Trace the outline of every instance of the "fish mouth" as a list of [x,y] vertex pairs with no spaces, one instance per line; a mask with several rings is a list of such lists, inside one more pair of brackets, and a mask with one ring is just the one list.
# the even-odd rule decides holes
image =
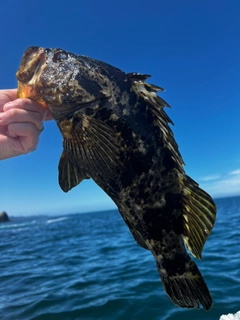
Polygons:
[[33,100],[37,101],[41,103],[43,102],[41,98],[37,95],[36,85],[44,67],[46,64],[46,58],[45,49],[40,47],[29,47],[24,53],[20,67],[16,74],[18,81],[18,89],[17,94],[19,98],[29,98]]

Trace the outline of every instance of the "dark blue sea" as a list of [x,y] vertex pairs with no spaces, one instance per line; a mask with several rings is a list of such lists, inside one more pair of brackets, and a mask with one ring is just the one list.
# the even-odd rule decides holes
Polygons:
[[154,260],[150,252],[141,248],[136,244],[117,210],[92,213],[57,216],[11,217],[13,222],[0,224],[0,320],[7,320],[69,320],[77,319],[88,320],[96,319],[113,320],[144,320],[187,319],[196,320],[219,319],[222,314],[235,313],[240,310],[240,196],[235,198],[217,199],[218,212],[216,225],[204,248],[202,261],[196,261],[204,277],[213,296],[214,304],[210,311],[181,309],[173,304],[166,295],[161,284]]

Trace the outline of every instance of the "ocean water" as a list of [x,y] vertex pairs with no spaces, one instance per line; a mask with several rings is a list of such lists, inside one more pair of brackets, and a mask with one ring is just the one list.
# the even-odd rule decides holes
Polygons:
[[240,196],[235,198],[217,199],[218,212],[216,225],[204,248],[202,261],[196,261],[204,277],[213,296],[214,304],[210,311],[181,309],[173,304],[166,295],[161,284],[154,260],[150,252],[139,247],[135,242],[117,210],[102,212],[68,215],[58,217],[38,216],[12,218],[12,222],[0,225],[0,320],[57,320],[89,319],[120,320],[136,319],[140,320],[191,319],[197,320],[219,319],[222,314],[236,313],[240,308]]

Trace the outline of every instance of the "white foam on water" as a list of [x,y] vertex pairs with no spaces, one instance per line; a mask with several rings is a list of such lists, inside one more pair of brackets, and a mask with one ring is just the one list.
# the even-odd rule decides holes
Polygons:
[[240,320],[240,311],[238,311],[238,312],[234,314],[222,315],[219,320]]
[[62,217],[60,218],[53,219],[47,220],[46,224],[47,222],[48,224],[57,222],[62,221],[70,218],[66,217]]
[[32,220],[34,221],[26,222],[14,223],[14,221],[10,221],[5,223],[2,225],[0,225],[0,229],[22,229],[34,224],[38,223],[37,222],[36,220]]

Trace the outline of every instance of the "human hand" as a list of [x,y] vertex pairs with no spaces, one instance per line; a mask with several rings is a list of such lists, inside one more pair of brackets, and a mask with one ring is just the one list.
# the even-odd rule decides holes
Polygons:
[[17,89],[12,89],[10,90],[0,90],[0,160],[23,154],[26,154],[36,149],[40,133],[43,129],[43,120],[48,120],[52,119],[51,115],[47,109],[38,103],[28,99],[17,99]]

